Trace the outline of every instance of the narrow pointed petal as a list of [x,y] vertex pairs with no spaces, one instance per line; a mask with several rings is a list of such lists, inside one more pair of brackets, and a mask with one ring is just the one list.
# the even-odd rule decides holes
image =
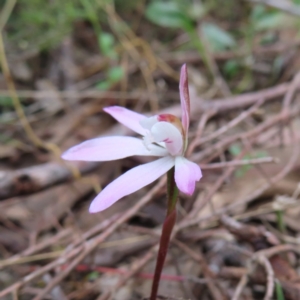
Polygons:
[[174,166],[174,158],[168,156],[149,163],[138,166],[128,171],[119,177],[104,188],[100,193],[93,201],[89,209],[90,212],[93,213],[99,212],[104,210],[112,205],[123,197],[132,193],[151,183],[164,174]]
[[84,142],[71,148],[64,153],[63,152],[62,158],[66,160],[93,161],[109,161],[123,158],[136,155],[149,156],[165,156],[168,154],[167,150],[161,147],[154,145],[150,145],[146,148],[142,140],[133,137],[115,136],[110,137],[104,137],[92,139]]
[[196,164],[188,160],[183,157],[176,157],[175,162],[175,181],[177,186],[179,190],[186,194],[191,195],[192,195],[195,189],[195,183],[201,179],[202,175],[202,173],[200,167]]
[[182,148],[183,144],[183,140],[182,135],[178,129],[173,125],[168,122],[157,122],[151,129],[151,133],[156,143],[157,142],[165,142],[165,145],[171,155],[177,155],[181,153]]
[[188,85],[188,77],[187,68],[186,64],[184,64],[181,69],[180,78],[179,88],[180,92],[181,107],[182,113],[182,123],[185,133],[186,137],[187,136],[189,127],[190,117],[190,101]]
[[145,129],[140,125],[140,121],[148,117],[145,116],[140,114],[122,107],[116,106],[110,106],[112,107],[107,107],[103,109],[105,112],[109,114],[119,122],[129,128],[135,132],[140,134],[144,136],[145,134]]

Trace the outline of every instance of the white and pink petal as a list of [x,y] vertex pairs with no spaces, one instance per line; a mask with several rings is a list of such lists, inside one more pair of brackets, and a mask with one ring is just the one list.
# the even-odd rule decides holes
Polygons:
[[104,137],[88,140],[67,150],[61,157],[66,160],[91,161],[108,161],[120,159],[131,156],[139,155],[144,156],[165,156],[169,153],[164,148],[151,144],[147,149],[142,140],[133,137],[115,136],[109,137]]
[[138,166],[128,171],[106,186],[98,195],[93,201],[90,206],[89,211],[92,213],[96,213],[102,211],[106,209],[122,198],[134,192],[151,183],[171,169],[174,165],[174,158],[167,156],[152,162]]
[[145,134],[145,129],[141,126],[140,122],[145,119],[147,119],[147,117],[143,115],[130,110],[123,107],[117,106],[113,106],[109,107],[103,108],[104,111],[109,114],[114,118],[120,123],[129,128],[135,132],[140,134],[144,136]]
[[202,173],[200,167],[196,164],[190,161],[183,157],[179,156],[175,158],[175,181],[177,186],[179,190],[186,194],[191,195],[192,195],[195,189],[195,186],[196,182],[200,180],[202,176]]
[[181,132],[172,124],[168,122],[158,122],[152,126],[151,131],[152,136],[155,142],[159,143],[160,142],[164,142],[167,149],[171,155],[177,155],[181,153],[183,145],[183,138]]

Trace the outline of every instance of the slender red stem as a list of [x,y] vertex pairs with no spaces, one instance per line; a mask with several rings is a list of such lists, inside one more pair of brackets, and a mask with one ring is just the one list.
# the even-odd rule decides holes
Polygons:
[[166,218],[163,225],[158,254],[157,257],[156,266],[153,280],[150,300],[156,300],[158,291],[159,284],[163,267],[167,253],[171,235],[174,226],[176,221],[176,206],[178,191],[174,178],[174,167],[168,173],[168,200],[167,213]]

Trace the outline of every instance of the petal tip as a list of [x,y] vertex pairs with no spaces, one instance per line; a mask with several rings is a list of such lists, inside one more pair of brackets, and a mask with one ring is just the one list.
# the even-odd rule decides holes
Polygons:
[[61,158],[65,160],[67,159],[67,151],[61,154]]
[[90,208],[89,209],[89,213],[91,214],[95,214],[99,211],[94,210]]
[[[89,213],[94,214],[105,210],[111,206],[117,201],[121,199],[122,198],[114,199],[113,199],[105,194],[105,190],[107,187],[101,191],[91,203],[89,209]],[[104,194],[103,192],[104,190]]]
[[186,72],[187,71],[187,67],[186,63],[184,63],[181,68],[181,71],[185,71]]
[[195,185],[191,186],[190,186],[186,188],[182,188],[180,189],[181,191],[182,192],[187,195],[190,196],[192,196],[195,190]]
[[187,65],[185,64],[183,64],[181,68],[180,77],[180,82],[182,85],[186,83],[187,85],[187,76],[188,78],[187,69]]
[[198,183],[203,176],[201,171],[199,172],[201,172],[197,180],[196,180]]
[[73,148],[69,149],[63,153],[61,154],[61,158],[65,160],[72,160],[72,155],[71,157],[72,152],[71,149]]
[[97,213],[101,211],[101,209],[99,209],[98,205],[95,204],[95,200],[94,202],[93,200],[89,207],[89,213],[93,214]]
[[197,165],[197,173],[196,180],[197,182],[200,181],[200,180],[203,176],[201,169],[199,166],[200,165],[195,164],[196,167]]
[[123,108],[119,106],[111,106],[107,107],[104,107],[103,110],[104,111],[108,113],[112,112],[121,111],[123,110]]
[[191,196],[193,195],[194,191],[194,189],[191,193],[190,191],[185,192],[186,195]]

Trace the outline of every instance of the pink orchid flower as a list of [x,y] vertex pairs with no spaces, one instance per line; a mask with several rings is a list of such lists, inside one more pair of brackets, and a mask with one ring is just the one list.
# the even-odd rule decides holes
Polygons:
[[164,114],[148,117],[122,107],[116,106],[104,108],[104,111],[109,114],[119,122],[139,134],[143,136],[143,140],[133,137],[120,136],[102,137],[88,140],[67,150],[61,157],[66,160],[93,161],[109,161],[137,155],[162,157],[154,161],[138,166],[128,171],[106,186],[97,196],[90,205],[89,212],[94,213],[99,212],[104,210],[125,196],[130,194],[151,183],[175,166],[175,181],[178,189],[184,193],[189,195],[193,194],[195,187],[195,182],[200,180],[202,176],[200,167],[196,164],[183,157],[187,146],[190,112],[190,105],[186,64],[181,69],[180,82],[179,86],[182,112],[182,123],[176,116],[169,114]]

